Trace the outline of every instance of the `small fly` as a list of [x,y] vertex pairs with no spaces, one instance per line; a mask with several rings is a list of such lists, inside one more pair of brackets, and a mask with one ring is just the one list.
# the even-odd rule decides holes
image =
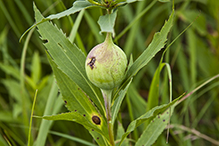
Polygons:
[[94,68],[94,64],[96,60],[96,58],[94,57],[92,57],[91,60],[87,65],[89,65],[92,70]]

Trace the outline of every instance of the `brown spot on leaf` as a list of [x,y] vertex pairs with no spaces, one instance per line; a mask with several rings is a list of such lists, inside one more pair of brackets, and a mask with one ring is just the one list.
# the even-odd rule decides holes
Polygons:
[[93,115],[92,120],[96,125],[100,125],[101,123],[101,121],[99,117],[98,116],[94,116]]

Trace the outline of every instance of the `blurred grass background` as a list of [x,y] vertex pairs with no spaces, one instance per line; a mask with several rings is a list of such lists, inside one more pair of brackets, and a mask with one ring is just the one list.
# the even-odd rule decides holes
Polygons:
[[[0,0],[0,135],[0,145],[26,145],[27,143],[29,122],[34,95],[37,88],[38,91],[34,115],[48,115],[67,111],[62,100],[57,87],[54,81],[52,71],[47,61],[43,45],[36,30],[29,33],[19,44],[19,39],[24,32],[34,23],[33,1],[15,0]],[[165,61],[171,65],[173,81],[173,97],[177,97],[183,93],[190,91],[211,77],[219,73],[219,3],[215,0],[175,0],[175,7],[176,13],[174,25],[169,36],[168,44],[174,39],[190,24],[194,22],[192,26],[171,46],[165,55]],[[205,135],[217,140],[219,140],[219,81],[217,80],[207,85],[184,102],[178,106],[171,119],[172,128],[170,130],[169,143],[164,145],[194,146],[216,145],[196,135],[191,131],[193,128]],[[135,60],[140,55],[150,42],[155,32],[159,31],[171,12],[172,2],[164,3],[156,2],[131,28],[120,38],[115,42],[124,50],[128,57],[132,54]],[[86,145],[83,140],[92,142],[92,138],[86,130],[78,124],[64,121],[44,121],[33,117],[31,144],[40,145],[50,145],[54,146],[65,145],[71,146],[80,145]],[[151,81],[160,60],[162,51],[155,56],[151,62],[136,75],[122,106],[121,115],[125,129],[131,120],[136,118],[146,112],[147,98]],[[79,47],[87,52],[94,46],[104,40],[104,36],[99,34],[99,27],[97,24],[98,17],[103,13],[100,9],[90,9],[85,11],[76,38],[75,42]],[[151,0],[144,0],[144,1],[133,3],[119,9],[115,29],[117,36],[133,21],[136,16],[150,5]],[[35,0],[34,2],[42,13],[46,16],[60,12],[71,7],[74,0],[63,1],[59,0]],[[53,21],[60,28],[69,36],[73,25],[78,15],[76,14]],[[161,74],[160,91],[160,104],[169,102],[167,74],[164,70]],[[153,144],[158,146],[165,144],[166,132],[163,132],[155,144]],[[142,133],[142,127],[132,133],[131,138],[135,139]]]

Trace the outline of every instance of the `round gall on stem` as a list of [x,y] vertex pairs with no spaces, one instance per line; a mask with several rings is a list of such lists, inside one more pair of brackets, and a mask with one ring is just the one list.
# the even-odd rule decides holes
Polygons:
[[94,47],[89,53],[86,59],[85,67],[87,75],[90,81],[95,85],[101,89],[106,90],[111,90],[116,87],[120,85],[124,78],[127,65],[127,58],[125,54],[118,46],[113,43],[110,32],[108,33],[104,42]]

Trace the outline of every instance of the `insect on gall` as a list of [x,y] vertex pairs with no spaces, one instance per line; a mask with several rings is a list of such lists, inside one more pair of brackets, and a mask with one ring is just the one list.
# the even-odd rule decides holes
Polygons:
[[94,64],[96,60],[96,58],[94,57],[92,57],[91,60],[87,65],[89,65],[92,70],[94,68]]

